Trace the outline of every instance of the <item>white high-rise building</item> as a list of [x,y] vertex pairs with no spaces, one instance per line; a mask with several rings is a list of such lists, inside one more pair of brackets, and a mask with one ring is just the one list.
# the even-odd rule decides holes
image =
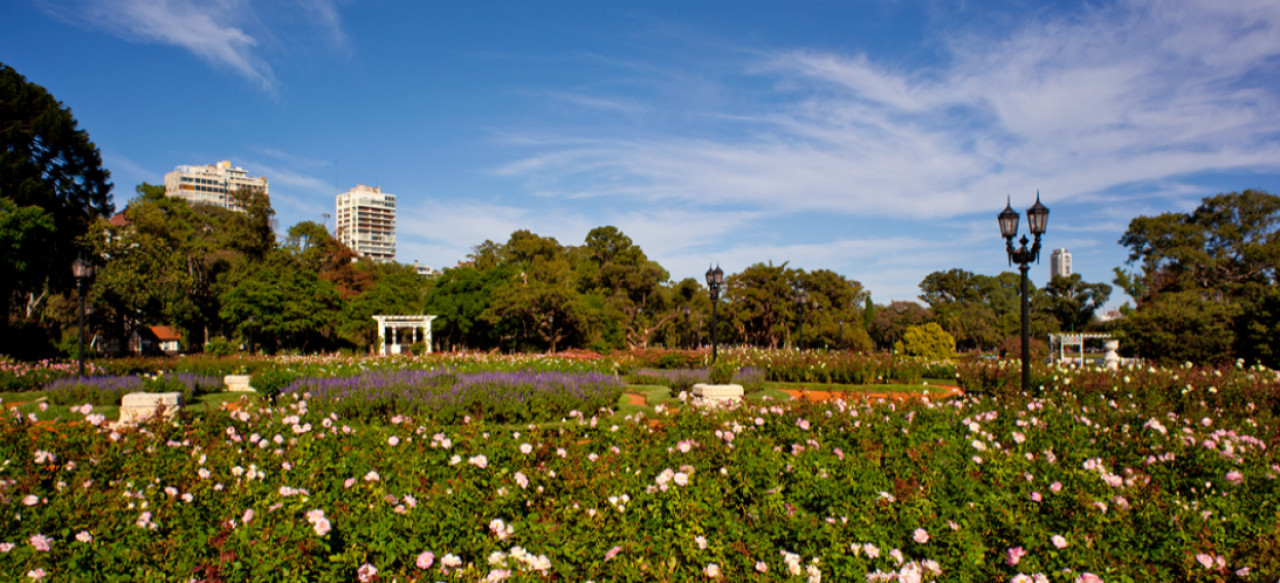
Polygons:
[[1071,254],[1066,248],[1062,248],[1051,251],[1050,262],[1051,278],[1059,276],[1066,277],[1072,275],[1072,259]]
[[350,247],[357,255],[380,261],[394,261],[396,253],[396,196],[382,192],[380,187],[359,185],[336,197],[336,239]]
[[244,209],[231,194],[241,189],[251,190],[269,197],[268,182],[265,177],[249,177],[247,171],[239,167],[232,167],[230,161],[221,161],[214,165],[184,165],[178,166],[164,177],[165,196],[182,198],[193,204],[197,203],[214,205],[243,213]]

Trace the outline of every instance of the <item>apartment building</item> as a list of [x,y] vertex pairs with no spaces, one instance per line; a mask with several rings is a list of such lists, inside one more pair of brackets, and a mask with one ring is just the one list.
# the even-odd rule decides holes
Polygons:
[[243,213],[244,209],[231,194],[241,189],[248,189],[269,197],[268,180],[264,177],[251,177],[243,168],[231,166],[230,161],[222,161],[212,165],[182,165],[164,176],[165,196],[182,198],[193,204],[210,204]]
[[1064,248],[1059,248],[1052,251],[1050,257],[1050,278],[1059,276],[1066,277],[1072,275],[1072,257],[1070,252]]
[[336,238],[349,247],[359,256],[385,262],[396,260],[396,195],[383,193],[380,187],[358,185],[345,193],[336,196]]

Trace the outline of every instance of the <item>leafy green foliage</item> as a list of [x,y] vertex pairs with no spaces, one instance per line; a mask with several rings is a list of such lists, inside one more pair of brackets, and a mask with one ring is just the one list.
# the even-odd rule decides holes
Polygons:
[[903,340],[894,346],[898,352],[907,356],[918,357],[930,360],[945,360],[950,358],[955,350],[955,339],[934,321],[923,325],[909,327],[903,335]]
[[1042,289],[1043,297],[1039,307],[1050,314],[1057,320],[1061,330],[1072,331],[1083,331],[1093,318],[1095,312],[1103,306],[1110,297],[1111,286],[1104,283],[1092,283],[1084,282],[1078,273],[1068,276],[1056,276]]
[[[40,86],[30,82],[8,65],[0,63],[0,244],[0,350],[11,353],[8,326],[16,299],[42,296],[49,291],[69,290],[73,285],[70,264],[81,252],[81,238],[89,232],[95,218],[111,214],[109,172],[102,167],[99,151],[66,107]],[[39,302],[29,301],[21,317],[30,318]]]
[[1275,295],[1277,268],[1280,263],[1280,197],[1256,190],[1205,197],[1192,213],[1166,213],[1153,217],[1135,217],[1119,242],[1130,249],[1128,264],[1137,271],[1116,270],[1116,283],[1137,300],[1137,306],[1120,324],[1119,331],[1131,341],[1121,349],[1132,348],[1141,356],[1163,362],[1221,362],[1237,358],[1277,365],[1274,335],[1267,334],[1280,320]]

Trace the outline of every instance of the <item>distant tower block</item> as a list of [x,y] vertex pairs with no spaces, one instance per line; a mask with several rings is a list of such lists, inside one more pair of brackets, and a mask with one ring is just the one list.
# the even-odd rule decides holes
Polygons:
[[1072,259],[1071,254],[1066,248],[1060,248],[1052,251],[1050,258],[1051,277],[1055,277],[1059,276],[1066,277],[1072,275]]
[[358,255],[383,262],[394,261],[396,254],[396,196],[382,192],[380,187],[358,185],[346,193],[337,195],[336,206],[336,238],[349,247]]

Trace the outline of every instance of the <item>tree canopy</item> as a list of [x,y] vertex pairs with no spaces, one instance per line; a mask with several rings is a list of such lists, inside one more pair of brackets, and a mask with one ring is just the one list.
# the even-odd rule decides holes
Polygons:
[[1280,260],[1280,197],[1256,189],[1205,197],[1191,213],[1165,213],[1152,217],[1141,216],[1133,219],[1119,243],[1129,249],[1128,270],[1117,268],[1115,283],[1135,298],[1137,304],[1120,325],[1119,332],[1124,335],[1130,348],[1139,355],[1163,362],[1223,362],[1237,357],[1274,366],[1280,364],[1280,338],[1270,332],[1280,329],[1280,304],[1276,301],[1277,265]]
[[4,337],[15,305],[27,307],[19,315],[25,318],[33,317],[33,310],[47,293],[68,290],[73,286],[70,265],[81,252],[81,241],[95,219],[111,214],[109,172],[103,167],[98,150],[67,108],[42,87],[29,81],[9,66],[0,62],[0,202],[0,291],[3,311],[0,315],[0,335]]

